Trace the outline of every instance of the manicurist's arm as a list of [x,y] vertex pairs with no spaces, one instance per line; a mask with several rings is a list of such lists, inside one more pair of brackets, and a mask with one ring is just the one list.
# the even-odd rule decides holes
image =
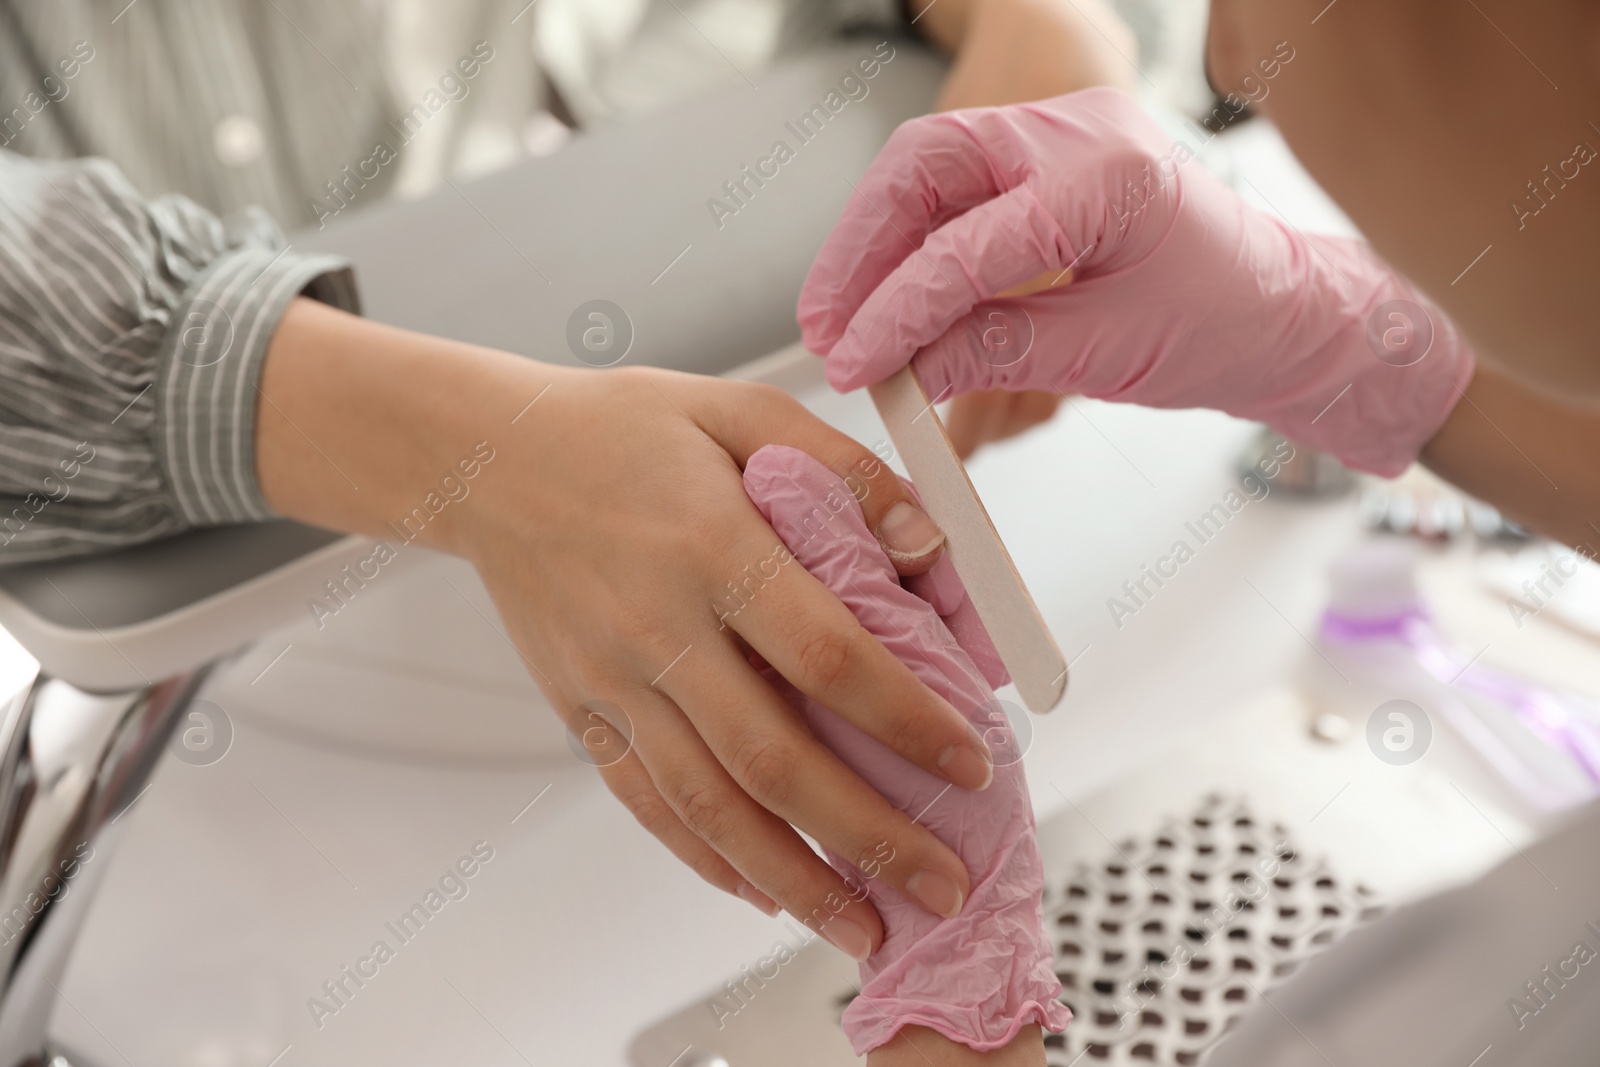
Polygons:
[[1595,555],[1600,552],[1600,409],[1556,398],[1534,386],[1520,383],[1496,368],[1481,364],[1462,398],[1422,453],[1421,460],[1444,478],[1493,505],[1531,530]]
[[935,46],[952,55],[952,64],[936,106],[938,110],[999,105],[1047,98],[1098,85],[1132,88],[1137,76],[1137,38],[1105,0],[907,0],[905,7],[915,26]]

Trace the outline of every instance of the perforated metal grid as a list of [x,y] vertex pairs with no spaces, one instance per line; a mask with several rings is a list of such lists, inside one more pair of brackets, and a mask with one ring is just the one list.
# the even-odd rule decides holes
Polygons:
[[1065,1033],[1046,1038],[1049,1067],[1088,1063],[1194,1065],[1265,992],[1357,924],[1375,918],[1383,910],[1370,889],[1341,879],[1322,861],[1300,854],[1282,825],[1261,820],[1242,799],[1212,795],[1185,818],[1173,818],[1147,837],[1118,841],[1100,863],[1081,863],[1063,885],[1047,887],[1044,903],[1046,927],[1056,942],[1056,964],[1065,1002],[1076,1016]]
[[[1384,909],[1371,889],[1338,877],[1324,861],[1302,855],[1281,824],[1261,820],[1242,798],[1211,795],[1185,817],[1169,819],[1148,836],[1119,840],[1099,863],[1080,863],[1064,883],[1046,887],[1043,902],[1045,926],[1055,942],[1056,970],[1074,1020],[1063,1034],[1045,1037],[1047,1067],[1085,1067],[1089,1064],[1194,1065],[1270,989],[1358,924],[1377,918]],[[856,993],[850,990],[836,998],[836,1019]]]

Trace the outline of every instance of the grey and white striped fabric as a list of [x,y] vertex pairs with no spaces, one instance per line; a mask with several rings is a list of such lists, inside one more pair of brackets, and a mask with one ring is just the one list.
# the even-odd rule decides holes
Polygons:
[[[276,222],[308,222],[319,188],[364,153],[396,112],[383,67],[378,5],[361,0],[0,0],[0,259],[0,566],[103,549],[165,536],[198,525],[257,520],[271,516],[257,489],[253,440],[260,365],[285,305],[300,292],[354,312],[358,302],[347,264],[330,256],[301,256],[286,248]],[[376,201],[389,179],[382,174],[362,194]]]
[[276,226],[259,210],[221,220],[178,195],[147,201],[105,160],[37,162],[0,150],[0,566],[147,540],[197,525],[257,520],[271,516],[257,489],[253,440],[260,365],[285,306],[301,291],[349,311],[358,308],[347,265],[335,257],[299,255],[286,248]]
[[[848,26],[898,24],[899,0],[455,0],[447,5],[389,0],[0,0],[0,147],[45,159],[100,155],[115,161],[146,196],[178,192],[220,214],[262,206],[285,228],[318,224],[330,189],[383,143],[398,147],[403,116],[479,40],[496,56],[469,92],[430,121],[425,138],[394,165],[363,173],[360,205],[375,203],[390,191],[423,192],[446,174],[459,179],[511,161],[520,138],[523,125],[548,104],[542,79],[554,81],[571,111],[584,123],[633,118],[720,86],[732,86],[774,59],[814,45]],[[31,92],[46,103],[36,111],[23,104]],[[65,59],[76,72],[66,79],[57,66]]]

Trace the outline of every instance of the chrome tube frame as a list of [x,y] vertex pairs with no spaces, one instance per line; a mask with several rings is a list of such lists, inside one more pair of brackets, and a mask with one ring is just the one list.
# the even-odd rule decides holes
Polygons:
[[0,1067],[60,1067],[67,1058],[49,1047],[46,1030],[59,993],[59,984],[96,891],[107,870],[113,847],[128,823],[118,821],[142,793],[174,727],[211,669],[210,665],[151,685],[122,693],[92,694],[39,672],[0,710]]

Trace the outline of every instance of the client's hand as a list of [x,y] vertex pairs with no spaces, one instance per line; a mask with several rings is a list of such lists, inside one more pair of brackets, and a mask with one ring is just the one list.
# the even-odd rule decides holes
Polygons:
[[[828,380],[844,391],[881,380],[913,359],[930,395],[945,397],[980,389],[1051,390],[1162,407],[1210,407],[1269,423],[1292,438],[1334,453],[1353,466],[1392,476],[1406,467],[1443,422],[1472,372],[1472,355],[1445,316],[1359,242],[1303,235],[1244,203],[1193,161],[1190,147],[1167,136],[1129,96],[1111,89],[1093,89],[1040,103],[954,112],[915,119],[901,126],[862,180],[809,274],[798,307],[805,343],[828,360]],[[1013,299],[993,299],[1012,286],[1072,269],[1072,284]]]
[[933,834],[879,795],[816,740],[748,661],[752,649],[794,685],[943,782],[980,790],[994,774],[983,742],[958,712],[884,648],[820,582],[785,560],[778,539],[743,492],[740,469],[752,452],[773,441],[804,449],[843,478],[881,543],[905,573],[924,571],[937,559],[943,537],[879,459],[770,387],[643,369],[598,371],[565,368],[395,330],[300,299],[283,319],[266,360],[257,432],[258,472],[264,496],[281,515],[392,540],[400,521],[473,462],[472,490],[422,525],[420,541],[474,562],[530,670],[559,712],[580,717],[576,732],[607,734],[606,715],[631,721],[631,741],[610,733],[602,777],[643,824],[706,880],[769,911],[773,901],[815,925],[843,951],[864,959],[883,939],[878,917],[807,845],[791,824],[843,855],[866,856],[886,841],[899,859],[883,877],[910,899],[943,915],[969,890],[966,868]]

